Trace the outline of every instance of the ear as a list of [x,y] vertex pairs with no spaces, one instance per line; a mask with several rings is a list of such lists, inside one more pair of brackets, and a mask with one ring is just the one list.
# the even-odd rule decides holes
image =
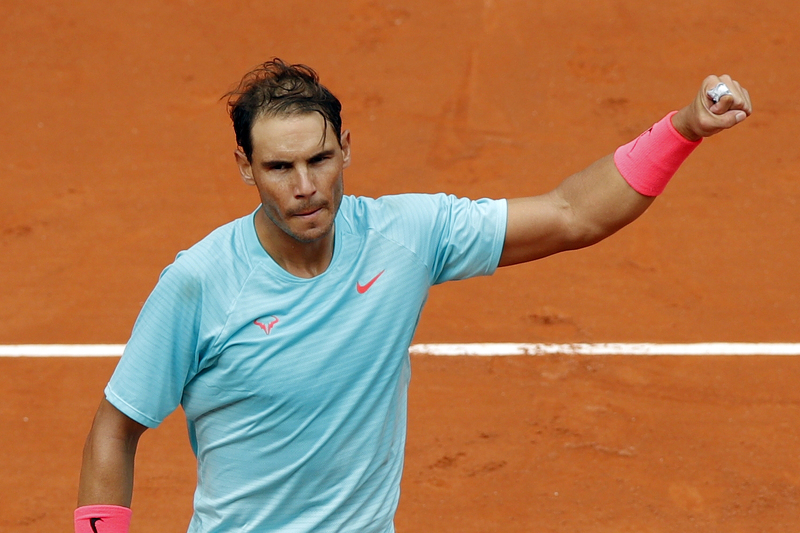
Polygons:
[[234,151],[234,155],[242,180],[248,185],[255,185],[255,182],[252,171],[252,165],[240,147]]
[[341,135],[341,146],[343,154],[343,168],[346,168],[350,165],[351,159],[350,130],[344,130]]

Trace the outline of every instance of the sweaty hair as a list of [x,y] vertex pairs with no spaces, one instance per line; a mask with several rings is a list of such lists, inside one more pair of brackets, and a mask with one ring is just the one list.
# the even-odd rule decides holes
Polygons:
[[317,113],[321,115],[324,121],[323,140],[329,123],[341,147],[341,103],[329,90],[319,83],[319,78],[315,71],[306,65],[298,64],[288,65],[277,57],[262,64],[245,75],[240,82],[237,88],[227,94],[229,114],[233,123],[237,145],[241,148],[248,160],[252,162],[252,127],[256,120],[264,116],[272,116]]

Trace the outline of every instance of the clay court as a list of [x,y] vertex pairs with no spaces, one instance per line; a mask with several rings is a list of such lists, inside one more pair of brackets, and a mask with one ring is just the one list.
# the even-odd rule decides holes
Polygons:
[[[222,97],[248,69],[274,56],[311,65],[343,103],[345,127],[352,131],[353,165],[345,172],[346,193],[360,195],[441,191],[474,198],[522,196],[546,192],[565,177],[627,142],[671,110],[689,103],[707,75],[729,73],[750,90],[756,111],[743,125],[703,143],[647,214],[617,235],[589,249],[501,270],[495,276],[434,287],[415,339],[416,343],[799,342],[800,160],[797,143],[800,3],[790,0],[751,2],[595,0],[478,1],[450,2],[351,0],[296,2],[5,0],[1,4],[0,93],[3,103],[0,152],[0,344],[122,344],[162,268],[212,229],[255,209],[256,192],[242,184],[233,160],[234,140]],[[745,532],[800,531],[800,357],[647,357],[615,356],[441,357],[413,355],[408,444],[397,532]],[[0,358],[0,532],[71,531],[83,442],[116,358]],[[132,532],[186,531],[196,473],[181,411],[144,436],[139,447]]]

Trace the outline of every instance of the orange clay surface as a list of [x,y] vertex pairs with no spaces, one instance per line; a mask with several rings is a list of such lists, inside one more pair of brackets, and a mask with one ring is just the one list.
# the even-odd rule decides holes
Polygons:
[[[251,67],[273,56],[310,64],[343,102],[345,126],[352,131],[353,165],[346,172],[346,192],[361,195],[443,191],[471,198],[538,194],[632,138],[668,112],[689,103],[706,75],[729,73],[751,90],[756,114],[735,130],[708,140],[682,168],[666,192],[638,222],[593,248],[503,270],[493,276],[434,288],[415,342],[799,342],[800,160],[797,149],[800,3],[794,0],[732,1],[547,0],[228,2],[217,0],[3,0],[0,4],[0,139],[0,343],[122,343],[163,266],[214,228],[253,209],[258,198],[237,176],[233,135],[220,97]],[[410,532],[745,532],[800,531],[800,358],[598,357],[440,358],[413,357],[409,437],[397,531]],[[0,532],[71,531],[82,445],[115,359],[0,359]],[[141,439],[131,532],[184,531],[190,515],[195,469],[180,411]]]

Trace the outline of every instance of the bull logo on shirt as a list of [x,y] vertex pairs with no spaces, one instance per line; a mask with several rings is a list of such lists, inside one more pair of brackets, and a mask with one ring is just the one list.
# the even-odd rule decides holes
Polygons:
[[269,335],[274,327],[279,321],[279,320],[276,316],[272,315],[264,318],[256,319],[254,322],[254,324],[261,328],[265,333],[265,334]]

